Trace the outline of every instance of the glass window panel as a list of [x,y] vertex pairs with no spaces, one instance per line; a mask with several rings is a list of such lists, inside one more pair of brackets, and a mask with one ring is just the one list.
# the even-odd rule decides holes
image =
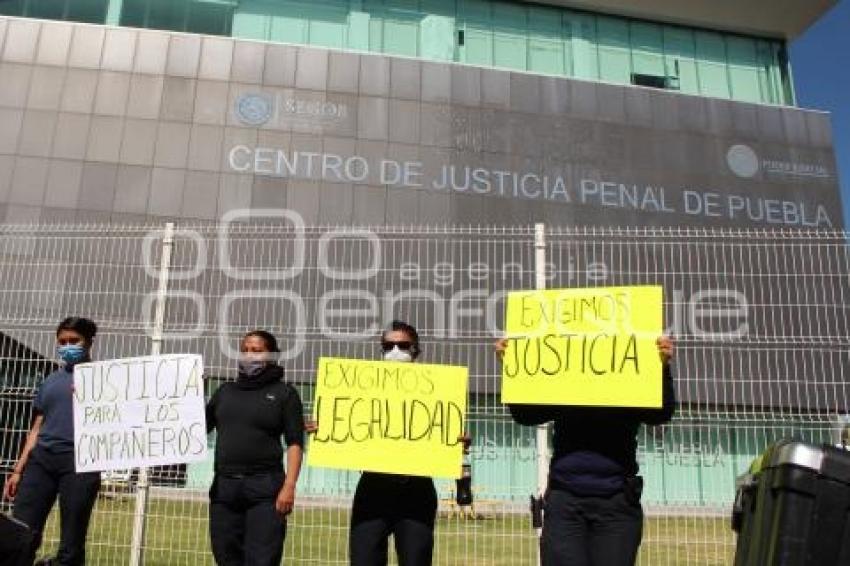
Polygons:
[[562,75],[565,73],[564,52],[560,11],[555,9],[532,7],[529,11],[529,28],[528,69],[537,72]]
[[[124,0],[121,11],[120,22],[120,26],[141,27],[145,27],[145,23],[147,7],[147,0]],[[72,4],[77,0],[72,0]]]
[[419,53],[423,59],[447,61],[455,60],[455,51],[457,32],[454,18],[435,14],[429,14],[422,17],[420,25],[420,38]]
[[768,94],[770,101],[779,104],[793,104],[793,97],[791,92],[787,70],[787,61],[783,56],[783,46],[780,42],[764,41],[758,41],[757,55],[763,80],[766,84],[766,88],[761,91]]
[[757,102],[762,100],[759,83],[759,79],[757,67],[756,48],[755,41],[747,38],[731,36],[727,40],[727,49],[732,97],[737,100]]
[[494,3],[492,11],[494,35],[494,66],[498,67],[525,70],[527,66],[527,12],[525,7],[516,5],[500,3]]
[[60,20],[64,19],[66,4],[66,0],[29,0],[27,11],[27,16],[36,18]]
[[670,26],[665,26],[663,33],[664,48],[667,71],[669,75],[678,77],[679,87],[680,92],[691,94],[699,94],[700,90],[695,55],[696,51],[693,31],[688,29]]
[[275,41],[304,44],[308,44],[309,36],[309,21],[307,11],[307,7],[304,2],[294,1],[277,2],[268,8],[266,12],[269,16],[269,34],[268,39]]
[[730,98],[730,93],[727,70],[724,37],[720,34],[699,31],[695,33],[698,73],[700,88],[700,94],[724,98]]
[[487,66],[493,66],[493,37],[491,15],[491,3],[486,0],[459,0],[458,7],[458,15],[464,34],[464,42],[459,51],[462,55],[461,61],[471,64]]
[[364,0],[362,4],[362,10],[369,16],[369,38],[368,42],[369,46],[369,51],[378,52],[383,52],[383,5],[381,0]]
[[457,8],[455,0],[429,0],[427,4],[423,4],[423,9],[427,5],[427,14],[421,14],[419,38],[420,42],[419,49],[420,56],[425,59],[433,60],[452,61],[456,59],[458,45],[457,36],[458,27],[456,18]]
[[631,82],[631,65],[628,38],[628,23],[624,20],[600,16],[597,20],[597,30],[599,57],[599,78],[605,81],[622,84],[627,84]]
[[385,53],[409,56],[418,56],[419,32],[419,21],[421,17],[416,0],[387,0],[385,4],[383,34],[383,45]]
[[322,1],[315,1],[308,4],[306,13],[309,23],[308,38],[309,44],[333,48],[344,48],[347,42],[348,14],[348,2],[343,2],[339,0]]
[[599,75],[599,62],[597,48],[597,42],[596,21],[594,17],[586,13],[565,12],[563,20],[564,35],[569,38],[569,61],[567,65],[571,75],[583,79],[597,79]]
[[24,9],[24,0],[4,0],[0,2],[0,15],[17,16],[22,16]]
[[632,50],[632,58],[633,72],[647,75],[664,76],[671,74],[665,67],[662,29],[660,25],[636,22],[632,22],[630,28],[630,38]]
[[73,21],[87,23],[101,24],[105,23],[108,9],[109,0],[70,0],[68,4],[67,19]]
[[187,24],[187,31],[195,33],[214,35],[230,35],[231,28],[231,24],[233,17],[233,6],[223,3],[203,2],[195,1],[190,5],[189,18]]
[[760,89],[765,102],[776,103],[781,103],[781,98],[772,81],[772,66],[770,43],[766,41],[758,41],[756,45],[756,54]]
[[250,9],[254,3],[246,2],[240,5],[234,15],[232,23],[232,36],[247,39],[265,40],[269,38],[270,17],[263,12]]
[[185,31],[186,19],[188,9],[187,0],[150,0],[150,5],[146,27],[157,29],[179,31]]

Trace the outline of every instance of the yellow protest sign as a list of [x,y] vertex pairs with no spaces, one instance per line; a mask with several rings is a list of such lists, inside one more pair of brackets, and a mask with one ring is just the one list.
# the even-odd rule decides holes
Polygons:
[[508,345],[503,358],[502,399],[504,403],[658,408],[662,406],[662,366],[655,342],[662,332],[662,288],[658,286],[636,286],[632,287],[608,287],[515,292],[508,295],[506,323]]
[[460,476],[462,461],[462,443],[459,439],[465,429],[468,371],[466,367],[332,358],[320,358],[318,368],[314,418],[319,428],[312,436],[308,452],[308,464],[314,466],[435,477],[456,478]]

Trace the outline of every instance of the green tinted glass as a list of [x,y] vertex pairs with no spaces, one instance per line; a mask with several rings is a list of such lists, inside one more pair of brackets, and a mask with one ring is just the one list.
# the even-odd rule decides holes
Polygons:
[[610,82],[674,89],[684,93],[762,103],[793,104],[793,95],[784,44],[775,40],[753,38],[521,2],[484,0],[0,0],[0,14],[101,23],[170,30],[374,52]]

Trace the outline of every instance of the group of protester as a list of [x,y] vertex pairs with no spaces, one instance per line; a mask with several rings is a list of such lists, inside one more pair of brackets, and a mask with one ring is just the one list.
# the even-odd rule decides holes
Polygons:
[[[210,489],[209,522],[211,548],[219,566],[268,566],[281,564],[288,515],[293,511],[306,434],[317,430],[317,423],[305,422],[301,400],[296,389],[284,381],[277,341],[270,332],[255,329],[241,338],[237,380],[221,385],[211,396],[205,410],[208,432],[217,431],[213,482]],[[661,424],[673,418],[674,398],[671,368],[673,342],[664,336],[657,341],[663,364],[663,407],[655,410],[516,405],[508,406],[516,423],[532,426],[554,421],[554,447],[545,502],[541,551],[543,566],[625,566],[634,564],[642,535],[641,480],[636,459],[637,433],[640,423]],[[86,536],[100,484],[100,473],[75,473],[72,395],[74,365],[91,361],[97,326],[87,318],[71,317],[59,323],[56,333],[56,352],[62,366],[44,379],[33,402],[35,417],[18,460],[4,484],[3,497],[14,502],[13,517],[0,516],[0,564],[33,565],[48,516],[58,495],[60,515],[60,542],[56,558],[40,560],[37,564],[84,565]],[[433,481],[426,477],[363,472],[353,499],[349,537],[349,555],[352,566],[385,566],[388,562],[388,540],[391,534],[400,566],[431,565],[438,501]],[[412,325],[396,320],[379,336],[384,360],[413,363],[421,354],[420,336]],[[502,339],[494,345],[501,357],[508,343]]]

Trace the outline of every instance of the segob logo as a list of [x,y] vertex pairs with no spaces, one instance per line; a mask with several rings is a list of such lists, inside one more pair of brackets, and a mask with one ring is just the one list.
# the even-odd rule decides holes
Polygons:
[[273,100],[271,96],[257,93],[248,93],[240,95],[236,100],[235,105],[236,116],[241,123],[252,126],[259,126],[265,124],[271,118],[273,111]]
[[746,178],[753,178],[759,170],[759,159],[754,150],[746,145],[739,144],[731,146],[726,155],[727,163],[731,171],[739,177]]

